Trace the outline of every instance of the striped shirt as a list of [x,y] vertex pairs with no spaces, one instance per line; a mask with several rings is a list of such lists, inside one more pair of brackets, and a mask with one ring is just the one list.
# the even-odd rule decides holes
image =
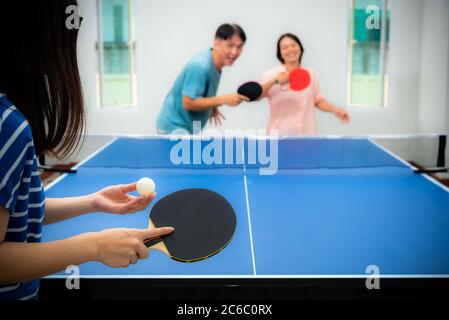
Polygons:
[[[10,214],[4,242],[25,243],[38,243],[41,239],[41,233],[44,215],[45,197],[42,183],[38,169],[38,164],[30,125],[25,118],[19,111],[8,99],[5,95],[0,93],[0,206],[4,207]],[[14,284],[0,284],[0,299],[36,299],[39,286],[39,280]]]

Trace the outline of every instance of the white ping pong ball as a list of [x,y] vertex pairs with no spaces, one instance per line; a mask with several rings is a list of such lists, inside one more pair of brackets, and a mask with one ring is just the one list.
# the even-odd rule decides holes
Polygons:
[[148,196],[155,192],[155,183],[152,179],[148,178],[142,178],[137,182],[137,186],[136,188],[138,193],[142,196]]

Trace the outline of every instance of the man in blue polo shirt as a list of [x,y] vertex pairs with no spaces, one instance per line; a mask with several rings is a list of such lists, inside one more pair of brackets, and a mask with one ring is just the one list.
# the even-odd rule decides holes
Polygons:
[[[217,29],[213,48],[199,53],[190,60],[179,75],[165,100],[161,111],[157,120],[157,129],[160,134],[169,134],[178,129],[194,134],[205,126],[211,117],[215,118],[219,122],[223,118],[221,114],[218,110],[219,106],[227,105],[233,107],[238,106],[241,102],[249,100],[247,97],[234,93],[221,96],[216,96],[221,74],[222,68],[226,66],[232,66],[239,57],[241,53],[246,40],[246,35],[240,26],[233,24],[224,24]],[[200,128],[193,127],[195,123],[201,125]]]

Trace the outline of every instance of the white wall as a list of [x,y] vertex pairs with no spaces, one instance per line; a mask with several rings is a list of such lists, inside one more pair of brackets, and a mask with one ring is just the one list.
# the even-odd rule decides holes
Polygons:
[[[447,137],[449,137],[449,81],[447,81],[446,86],[446,112],[445,117],[446,121],[445,126],[445,132]],[[446,166],[449,166],[449,141],[448,144],[446,147],[446,157],[445,155],[446,162]],[[449,79],[449,62],[447,65],[447,79]],[[449,173],[448,171],[448,175],[449,177]],[[449,34],[448,37],[449,39]]]
[[447,116],[446,112],[448,104],[447,85],[449,81],[448,75],[449,55],[449,1],[445,0],[424,1],[423,10],[422,47],[421,61],[420,106],[418,117],[418,126],[421,132],[445,132],[447,124]]
[[[216,28],[223,22],[237,22],[245,29],[248,41],[241,57],[233,67],[224,70],[218,94],[234,92],[240,83],[250,80],[257,80],[265,70],[277,64],[275,46],[279,35],[285,32],[293,32],[300,36],[306,50],[304,64],[316,70],[320,77],[322,91],[330,102],[345,107],[346,99],[347,49],[348,27],[348,1],[338,0],[229,0],[225,1],[209,0],[163,0],[134,0],[133,8],[135,33],[137,44],[136,62],[138,86],[138,102],[136,108],[100,108],[97,104],[96,74],[97,66],[95,43],[97,37],[96,0],[80,0],[82,14],[85,18],[79,41],[80,64],[88,111],[88,133],[135,134],[155,134],[154,123],[163,101],[178,73],[191,56],[211,45]],[[437,91],[442,96],[446,89],[435,88],[429,89],[421,79],[421,73],[427,70],[427,63],[432,71],[448,61],[447,51],[433,53],[433,30],[447,23],[449,12],[440,10],[447,4],[447,0],[391,0],[391,31],[389,63],[390,79],[390,103],[388,109],[349,109],[353,119],[351,125],[343,126],[329,114],[318,113],[319,134],[340,134],[344,135],[406,133],[444,130],[440,123],[445,111],[437,108],[432,120],[419,121],[417,116],[422,116],[425,96],[434,96]],[[227,107],[221,108],[227,119],[223,128],[264,128],[268,118],[268,104],[264,102],[245,104],[233,109]],[[435,21],[432,17],[434,11],[438,12],[439,21]],[[420,55],[423,42],[428,50]]]
[[[420,103],[417,119],[419,131],[424,133],[428,132],[445,133],[449,136],[449,28],[449,0],[433,0],[424,2],[423,7],[422,47],[421,56]],[[446,166],[449,162],[449,145],[446,149]]]
[[[446,122],[445,127],[446,125],[445,132],[448,138],[449,136],[449,80],[446,84],[446,94],[447,92],[446,99],[446,114],[445,119],[446,117]],[[446,166],[449,166],[449,141],[448,144],[446,147]],[[448,62],[447,74],[448,80],[449,78],[449,64]]]

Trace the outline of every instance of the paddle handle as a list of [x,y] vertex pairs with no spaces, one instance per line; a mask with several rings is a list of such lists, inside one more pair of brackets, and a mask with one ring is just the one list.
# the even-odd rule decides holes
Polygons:
[[160,237],[156,238],[154,238],[146,240],[145,241],[144,243],[147,248],[153,247],[153,246],[157,245],[157,244],[162,242],[164,240]]
[[171,255],[168,250],[164,243],[162,238],[160,237],[156,238],[154,238],[144,241],[144,245],[150,250],[158,250],[162,252],[171,257]]

